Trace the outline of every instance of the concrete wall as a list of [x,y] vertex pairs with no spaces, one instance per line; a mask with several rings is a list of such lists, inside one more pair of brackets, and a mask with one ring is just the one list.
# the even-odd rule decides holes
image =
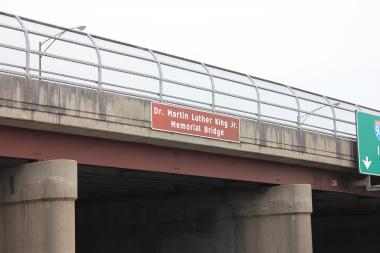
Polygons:
[[77,166],[75,161],[67,160],[54,160],[48,161],[31,163],[13,168],[0,168],[0,253],[75,253],[75,207],[74,202],[77,197]]
[[289,185],[266,188],[261,192],[212,193],[204,195],[188,195],[148,198],[126,199],[122,201],[108,201],[104,202],[79,200],[77,210],[77,253],[83,253],[87,252],[96,253],[106,252],[163,253],[193,252],[202,253],[216,252],[221,253],[312,253],[310,214],[312,210],[311,203],[311,187],[307,185]]
[[253,158],[265,159],[290,163],[306,165],[335,170],[353,171],[356,166],[355,161],[355,143],[347,140],[332,137],[248,120],[241,120],[241,143],[234,143],[156,131],[151,129],[150,118],[150,105],[149,101],[116,94],[104,93],[98,91],[58,84],[24,79],[26,78],[0,74],[0,124],[14,126],[106,138],[188,149]]

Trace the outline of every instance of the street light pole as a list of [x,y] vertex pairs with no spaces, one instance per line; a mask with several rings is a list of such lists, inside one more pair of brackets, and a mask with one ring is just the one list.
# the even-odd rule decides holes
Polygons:
[[[81,26],[74,27],[67,30],[62,31],[52,36],[55,38],[49,38],[43,41],[44,42],[39,41],[39,78],[41,81],[42,73],[42,57],[43,55],[54,42],[65,33],[70,30],[74,30],[76,29],[82,31],[86,29],[86,26],[81,25]],[[53,40],[45,49],[42,53],[42,45],[49,41],[49,40]]]
[[[305,122],[308,117],[315,112],[331,105],[323,105],[323,106],[317,108],[311,111],[304,114],[300,117],[300,119],[304,117],[306,117],[301,121],[301,125]],[[340,102],[337,102],[333,104],[330,106],[339,106],[340,104]]]
[[41,81],[41,61],[42,59],[41,50],[42,44],[40,40],[39,42],[39,78]]

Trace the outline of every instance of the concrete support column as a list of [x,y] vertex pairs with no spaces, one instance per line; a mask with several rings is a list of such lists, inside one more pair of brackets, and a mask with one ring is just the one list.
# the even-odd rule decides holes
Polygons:
[[206,253],[210,252],[227,253],[312,253],[311,215],[312,211],[312,197],[310,185],[284,185],[265,188],[259,191],[229,192],[192,197],[185,197],[181,199],[167,201],[165,209],[155,219],[158,223],[161,240],[158,246],[160,253],[171,253],[180,252],[184,248],[191,252]]
[[242,250],[241,252],[273,253],[312,253],[311,215],[312,211],[312,197],[310,185],[286,185],[268,188],[263,194],[256,194],[255,200],[247,201],[245,207],[242,207],[238,212],[241,217],[245,217],[244,232],[244,242],[246,251]]
[[77,165],[75,161],[69,160],[52,160],[27,164],[13,168],[0,168],[0,253],[75,253],[75,200],[77,197]]

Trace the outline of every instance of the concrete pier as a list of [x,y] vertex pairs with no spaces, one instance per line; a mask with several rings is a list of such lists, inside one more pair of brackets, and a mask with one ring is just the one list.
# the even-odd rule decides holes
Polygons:
[[71,253],[75,252],[75,201],[77,197],[77,162],[70,160],[53,160],[49,161],[30,163],[14,168],[0,168],[0,253]]

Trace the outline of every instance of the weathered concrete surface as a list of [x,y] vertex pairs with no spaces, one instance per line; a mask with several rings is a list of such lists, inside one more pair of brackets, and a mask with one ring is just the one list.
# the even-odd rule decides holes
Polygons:
[[29,80],[19,77],[0,74],[0,124],[35,129],[121,140],[209,152],[245,157],[271,160],[337,170],[352,171],[356,166],[355,159],[355,143],[351,141],[332,137],[269,124],[246,120],[241,120],[241,143],[234,143],[177,134],[156,131],[151,129],[150,118],[150,101],[126,96],[59,84]]
[[77,165],[75,161],[69,160],[52,160],[50,161],[38,162],[26,164],[15,168],[0,168],[0,253],[71,253],[75,252],[75,207],[74,202],[77,197]]
[[286,185],[265,188],[260,192],[218,192],[199,195],[184,195],[149,198],[145,197],[125,199],[121,201],[79,201],[77,212],[77,233],[82,236],[77,238],[78,252],[84,252],[101,253],[105,252],[166,253],[191,252],[204,253],[214,252],[223,253],[312,253],[311,224],[310,215],[312,208],[311,185]]

